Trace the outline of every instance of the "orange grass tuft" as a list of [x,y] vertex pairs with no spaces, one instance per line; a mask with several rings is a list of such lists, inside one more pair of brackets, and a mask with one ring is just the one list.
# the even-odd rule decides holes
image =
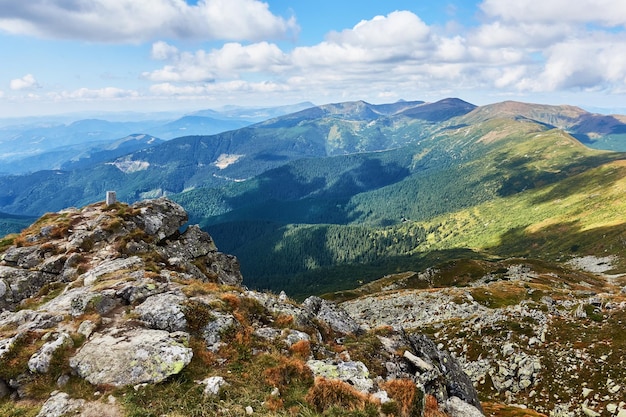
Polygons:
[[302,359],[307,359],[311,354],[310,342],[305,340],[300,340],[292,345],[290,348],[291,353],[296,357]]
[[399,409],[402,416],[407,417],[412,415],[412,411],[415,409],[417,396],[417,388],[414,382],[409,379],[393,379],[382,384],[381,383],[381,388],[385,390],[392,399],[398,403]]
[[447,417],[447,414],[441,411],[438,404],[437,399],[433,396],[428,393],[425,397],[424,417]]
[[321,413],[334,406],[349,411],[360,410],[364,409],[368,402],[368,396],[360,392],[348,383],[334,379],[328,379],[321,377],[317,377],[313,386],[309,390],[305,398],[305,400],[319,412]]
[[267,369],[263,373],[267,383],[272,386],[276,387],[280,390],[287,387],[294,382],[298,381],[303,382],[311,381],[313,377],[311,370],[302,360],[294,358],[281,357],[278,365]]

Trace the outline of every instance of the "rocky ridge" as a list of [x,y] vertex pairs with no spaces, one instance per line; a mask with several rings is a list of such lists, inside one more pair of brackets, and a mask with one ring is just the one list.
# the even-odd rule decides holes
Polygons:
[[314,296],[299,305],[286,296],[252,291],[243,287],[237,259],[219,252],[210,236],[194,225],[184,228],[188,214],[174,202],[164,198],[132,204],[98,204],[47,214],[21,233],[0,240],[0,414],[40,416],[209,415],[345,415],[418,416],[422,415],[479,416],[484,414],[475,388],[460,362],[425,335],[405,332],[403,326],[368,325],[357,313],[360,323],[338,305]]
[[[565,265],[575,268],[554,267],[524,259],[514,259],[494,263],[492,272],[478,276],[461,286],[437,289],[435,284],[445,271],[431,270],[421,274],[403,274],[394,279],[387,277],[381,284],[371,283],[355,292],[360,297],[340,302],[341,306],[364,328],[372,328],[385,323],[393,328],[426,333],[438,344],[438,348],[448,350],[459,362],[478,390],[488,415],[518,415],[502,411],[503,404],[524,407],[530,415],[548,415],[552,417],[599,416],[626,416],[626,375],[622,359],[626,351],[624,328],[626,324],[626,290],[624,277],[603,275],[613,258],[586,257],[570,259]],[[408,288],[410,278],[423,282],[426,276],[430,288]],[[385,291],[370,290],[385,286]]]

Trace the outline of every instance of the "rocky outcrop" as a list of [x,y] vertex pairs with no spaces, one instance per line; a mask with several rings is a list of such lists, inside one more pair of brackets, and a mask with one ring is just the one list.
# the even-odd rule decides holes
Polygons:
[[[110,206],[99,204],[47,215],[22,233],[0,256],[0,329],[14,329],[0,340],[0,360],[3,354],[11,354],[20,340],[41,337],[41,346],[27,361],[28,372],[44,374],[49,372],[51,360],[62,351],[75,351],[68,362],[75,373],[95,385],[106,384],[117,386],[159,382],[181,371],[191,360],[193,352],[188,346],[189,337],[184,305],[188,298],[181,290],[189,280],[219,284],[238,285],[243,281],[235,257],[219,253],[211,237],[194,225],[180,232],[187,218],[186,212],[176,203],[163,198],[131,205],[117,204]],[[45,330],[60,325],[66,316],[74,317],[74,321],[64,325],[62,331],[50,333]],[[88,338],[81,346],[75,346],[71,333]],[[85,314],[95,314],[101,318],[95,323],[90,320],[80,320]],[[35,304],[36,311],[23,308],[25,300]]]
[[[468,410],[481,416],[477,395],[457,361],[427,338],[405,334],[401,328],[377,330],[374,326],[361,325],[341,305],[313,296],[299,304],[285,296],[249,290],[243,287],[237,258],[219,252],[211,237],[197,226],[184,227],[188,214],[175,202],[164,198],[132,204],[100,204],[48,214],[18,236],[0,254],[0,385],[8,396],[41,401],[40,417],[84,413],[88,410],[111,410],[112,417],[124,415],[115,398],[124,398],[123,404],[147,397],[151,408],[159,401],[150,392],[160,386],[186,386],[180,396],[202,394],[203,407],[215,407],[212,415],[271,414],[282,407],[294,383],[307,392],[315,408],[334,407],[316,396],[316,388],[329,384],[357,400],[356,407],[388,407],[419,415],[426,394],[436,397],[441,409],[449,409],[452,416]],[[245,393],[258,396],[253,407],[231,398],[232,413],[221,403],[235,391],[247,389],[241,381],[259,384],[269,392]],[[108,389],[110,403],[72,398],[71,388],[93,386],[93,397]],[[402,379],[410,395],[402,395],[389,382]],[[45,402],[31,393],[42,391],[42,380],[50,385]],[[169,410],[149,412],[166,416]],[[302,396],[297,402],[302,405],[308,401]]]

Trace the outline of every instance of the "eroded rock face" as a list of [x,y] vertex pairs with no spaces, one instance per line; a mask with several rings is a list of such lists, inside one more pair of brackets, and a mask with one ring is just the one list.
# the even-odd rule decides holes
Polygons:
[[169,376],[178,373],[191,361],[193,354],[192,349],[187,347],[188,337],[186,333],[171,333],[161,330],[142,329],[138,328],[124,329],[113,328],[101,333],[94,334],[91,338],[77,353],[70,361],[70,366],[82,377],[94,385],[107,384],[117,386],[134,385],[144,383],[156,383],[162,381]]
[[434,392],[439,395],[439,399],[442,403],[453,397],[456,397],[482,411],[477,392],[473,385],[471,380],[463,370],[459,362],[448,353],[437,348],[433,341],[426,336],[421,334],[413,334],[408,336],[408,340],[415,354],[433,367],[429,370],[417,370],[420,379],[428,391]]

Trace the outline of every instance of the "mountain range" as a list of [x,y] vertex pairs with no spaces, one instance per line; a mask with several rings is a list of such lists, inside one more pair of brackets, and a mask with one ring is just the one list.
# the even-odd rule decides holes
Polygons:
[[[108,147],[112,147],[123,138],[142,134],[167,140],[185,135],[212,134],[240,128],[265,119],[282,115],[313,106],[313,103],[304,102],[294,105],[264,108],[257,108],[230,106],[220,111],[212,110],[198,111],[181,116],[176,113],[158,113],[154,114],[122,113],[94,114],[87,118],[71,119],[72,115],[51,117],[6,119],[0,119],[0,173],[11,174],[22,174],[49,169],[67,169],[64,163],[72,161],[72,156],[76,154],[89,154]],[[128,148],[125,153],[129,153],[140,148]]]
[[593,114],[576,107],[504,102],[480,107],[452,97],[437,102],[407,101],[378,105],[359,101],[311,107],[238,129],[212,135],[180,137],[119,156],[84,159],[65,165],[66,169],[0,177],[0,212],[32,216],[99,201],[107,190],[115,190],[121,202],[168,195],[184,206],[194,221],[203,225],[225,251],[239,256],[248,286],[273,289],[290,288],[294,296],[353,288],[357,281],[368,281],[392,272],[423,268],[458,257],[484,259],[506,256],[539,256],[552,260],[574,255],[616,253],[624,249],[621,192],[624,182],[624,155],[616,150],[626,150],[626,117]]

